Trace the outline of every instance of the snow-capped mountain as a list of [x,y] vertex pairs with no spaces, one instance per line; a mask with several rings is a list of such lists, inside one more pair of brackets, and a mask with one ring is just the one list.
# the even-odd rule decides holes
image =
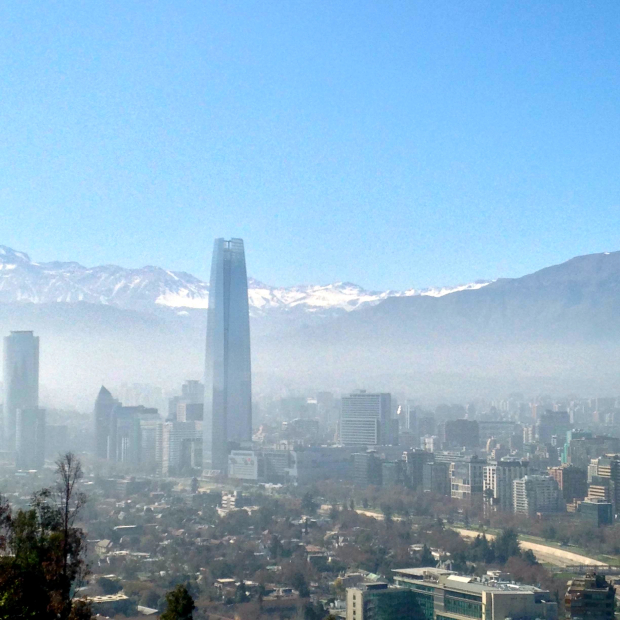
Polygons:
[[[33,263],[28,254],[0,245],[0,303],[20,302],[45,303],[82,301],[110,305],[125,309],[142,310],[170,308],[180,312],[186,309],[206,309],[208,304],[208,284],[186,272],[175,272],[152,266],[135,269],[128,269],[113,265],[106,265],[89,268],[74,262]],[[349,283],[337,283],[326,285],[303,285],[285,288],[273,287],[249,278],[249,298],[252,315],[259,315],[275,311],[302,311],[316,314],[349,311],[376,304],[390,297],[408,297],[421,295],[439,297],[461,290],[481,288],[490,282],[481,281],[461,286],[384,292],[368,291],[357,285]]]

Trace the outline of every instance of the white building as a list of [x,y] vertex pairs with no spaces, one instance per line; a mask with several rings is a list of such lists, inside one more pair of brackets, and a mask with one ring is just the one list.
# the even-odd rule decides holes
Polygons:
[[342,407],[340,419],[339,436],[340,442],[346,446],[362,446],[379,445],[388,443],[389,427],[391,415],[391,395],[387,393],[367,393],[363,391],[358,391],[342,398]]
[[513,504],[515,513],[534,516],[538,513],[555,512],[562,511],[564,507],[562,495],[557,482],[553,477],[544,475],[529,475],[513,482]]
[[505,458],[498,461],[491,462],[484,468],[484,479],[483,492],[485,503],[496,509],[509,512],[513,511],[513,482],[529,474],[529,462],[525,460]]

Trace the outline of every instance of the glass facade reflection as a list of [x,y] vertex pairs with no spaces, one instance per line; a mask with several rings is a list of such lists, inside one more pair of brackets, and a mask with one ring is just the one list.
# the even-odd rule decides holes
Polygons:
[[250,441],[252,436],[251,378],[249,311],[246,267],[243,241],[239,239],[215,239],[211,269],[208,314],[205,371],[203,469],[226,473],[229,444]]

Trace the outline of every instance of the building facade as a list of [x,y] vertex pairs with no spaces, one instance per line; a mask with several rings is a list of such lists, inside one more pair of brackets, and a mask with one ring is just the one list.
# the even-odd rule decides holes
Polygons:
[[241,239],[224,240],[220,238],[215,240],[212,260],[207,323],[203,433],[203,468],[208,472],[227,473],[229,445],[252,441],[252,412],[250,338],[248,292],[244,245]]
[[391,395],[387,393],[370,393],[360,390],[342,398],[339,432],[340,443],[346,446],[362,446],[381,445],[389,443],[390,433],[391,405]]
[[534,516],[538,513],[546,513],[563,511],[565,507],[557,481],[552,476],[538,475],[528,475],[523,478],[513,481],[513,506],[515,514],[522,514],[530,516]]
[[16,452],[17,410],[37,410],[39,403],[39,338],[34,336],[33,331],[12,331],[10,335],[4,338],[3,378],[4,382],[3,435],[4,448],[10,452]]
[[492,579],[483,580],[470,576],[459,575],[447,570],[431,568],[394,569],[394,589],[384,584],[362,584],[356,587],[347,589],[347,601],[346,620],[399,620],[404,619],[427,620],[469,620],[476,618],[487,620],[504,620],[508,618],[558,620],[557,603],[552,600],[549,592],[532,586],[503,582]]

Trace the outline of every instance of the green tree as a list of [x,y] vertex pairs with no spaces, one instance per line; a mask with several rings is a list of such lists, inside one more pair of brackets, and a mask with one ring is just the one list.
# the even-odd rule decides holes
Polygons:
[[424,544],[421,554],[420,559],[420,567],[436,567],[436,561],[433,555],[428,546]]
[[494,543],[495,554],[497,561],[503,564],[511,557],[521,557],[521,552],[516,531],[511,528],[507,528],[502,531],[500,535],[496,537]]
[[18,511],[14,516],[8,503],[0,497],[0,620],[19,618],[30,618],[40,620],[80,620],[91,617],[90,607],[82,601],[73,601],[72,590],[85,574],[84,547],[85,538],[81,529],[75,527],[75,522],[85,501],[85,496],[78,491],[77,486],[82,474],[79,460],[69,452],[57,462],[57,485],[52,489],[44,489],[34,494],[29,509]]
[[308,598],[310,595],[310,593],[304,574],[298,571],[293,574],[291,582],[292,587],[298,591],[300,598]]
[[301,505],[301,509],[304,513],[313,515],[317,511],[318,507],[317,503],[314,501],[314,497],[310,492],[306,492],[302,498]]
[[180,584],[174,589],[166,594],[166,598],[167,610],[160,616],[161,620],[192,620],[195,607],[194,601],[185,585]]
[[249,598],[246,592],[246,586],[243,580],[236,586],[235,599],[235,603],[241,603],[248,602]]

